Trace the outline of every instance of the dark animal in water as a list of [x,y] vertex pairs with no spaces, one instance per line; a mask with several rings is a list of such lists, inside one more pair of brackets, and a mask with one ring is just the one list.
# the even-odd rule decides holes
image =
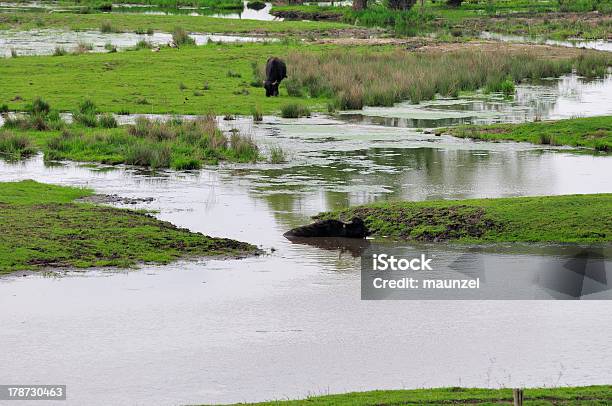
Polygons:
[[359,218],[355,217],[350,222],[346,223],[336,220],[323,220],[304,226],[295,228],[285,233],[284,236],[288,238],[295,237],[335,237],[358,238],[364,238],[370,234],[363,221]]
[[286,71],[286,64],[280,59],[276,57],[272,57],[268,59],[266,66],[266,79],[264,83],[264,87],[266,90],[266,97],[274,96],[278,96],[279,92],[278,88],[282,80],[287,77]]

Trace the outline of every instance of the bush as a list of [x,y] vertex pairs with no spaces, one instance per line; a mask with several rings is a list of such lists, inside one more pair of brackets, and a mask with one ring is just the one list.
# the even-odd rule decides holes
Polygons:
[[306,117],[310,117],[310,112],[308,108],[300,104],[294,103],[289,103],[291,104],[286,104],[281,107],[281,116],[284,118],[293,118]]
[[9,108],[7,104],[3,104],[1,105],[0,106],[0,113],[5,113],[9,112]]

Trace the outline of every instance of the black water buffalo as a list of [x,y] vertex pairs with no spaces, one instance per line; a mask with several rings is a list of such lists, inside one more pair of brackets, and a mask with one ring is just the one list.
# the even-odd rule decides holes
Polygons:
[[266,97],[274,96],[278,96],[279,92],[278,88],[282,80],[287,77],[286,70],[286,64],[280,59],[276,57],[272,57],[268,59],[266,66],[266,79],[264,83],[264,87],[266,90]]
[[355,217],[350,222],[346,223],[336,220],[326,220],[318,221],[309,225],[295,228],[285,233],[284,236],[288,238],[297,237],[303,238],[306,237],[336,237],[359,238],[364,238],[370,234],[362,219]]

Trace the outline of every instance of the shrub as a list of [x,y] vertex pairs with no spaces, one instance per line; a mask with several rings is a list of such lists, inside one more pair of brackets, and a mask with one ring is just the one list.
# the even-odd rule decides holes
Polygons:
[[308,117],[310,116],[310,112],[308,108],[300,104],[294,103],[290,103],[282,106],[281,109],[281,116],[284,118],[291,118]]
[[7,113],[9,112],[9,108],[7,104],[3,104],[1,105],[0,106],[0,113]]

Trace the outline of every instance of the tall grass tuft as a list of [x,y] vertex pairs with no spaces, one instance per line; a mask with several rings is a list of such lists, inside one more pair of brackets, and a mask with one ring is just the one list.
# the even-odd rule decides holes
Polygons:
[[189,36],[187,32],[181,27],[176,27],[172,33],[172,37],[173,41],[176,46],[191,45],[195,45],[195,39]]
[[98,126],[97,112],[97,108],[93,102],[89,99],[84,99],[79,105],[77,111],[73,112],[73,119],[75,123],[78,123],[84,126],[93,128]]
[[63,56],[67,54],[67,52],[64,47],[56,46],[53,53],[53,56]]
[[270,162],[274,164],[278,164],[286,162],[286,156],[284,152],[281,147],[275,146],[270,149]]
[[63,128],[64,123],[57,111],[52,111],[49,104],[41,98],[37,97],[26,108],[26,114],[13,117],[5,117],[4,127],[25,130],[45,131],[46,130],[55,130]]
[[17,135],[7,131],[2,131],[0,134],[0,153],[3,157],[11,159],[18,159],[32,155],[36,152],[36,151],[28,137],[24,135]]
[[281,106],[281,116],[284,118],[289,118],[310,117],[310,111],[307,107],[297,103],[289,103]]
[[117,31],[112,25],[110,21],[105,21],[101,23],[100,29],[101,33],[112,33]]
[[263,113],[260,106],[256,106],[252,108],[252,113],[253,121],[256,122],[261,122],[263,119]]

